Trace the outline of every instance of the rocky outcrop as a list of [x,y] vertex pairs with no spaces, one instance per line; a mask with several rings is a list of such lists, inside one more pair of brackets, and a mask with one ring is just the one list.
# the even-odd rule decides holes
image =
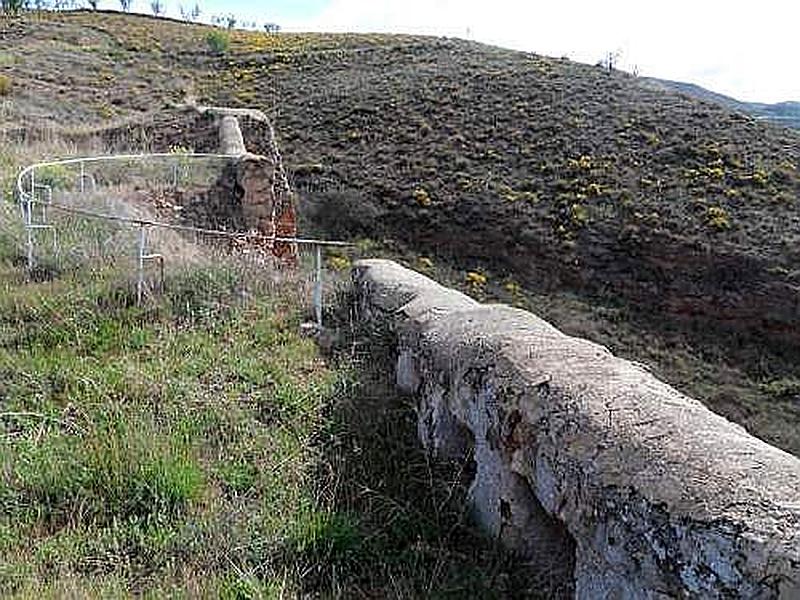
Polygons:
[[482,304],[388,260],[359,261],[353,272],[360,318],[390,329],[397,345],[396,384],[418,398],[419,437],[433,455],[464,457],[475,464],[468,498],[476,520],[489,534],[538,561],[549,561],[556,574],[573,579],[576,598],[800,598],[800,460],[749,435],[745,430],[708,410],[703,404],[676,391],[641,368],[588,341],[567,336],[533,314],[506,306]]

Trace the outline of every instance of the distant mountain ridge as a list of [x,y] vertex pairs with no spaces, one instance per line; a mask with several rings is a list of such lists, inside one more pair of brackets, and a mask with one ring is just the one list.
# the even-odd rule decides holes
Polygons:
[[642,78],[646,87],[654,89],[679,91],[693,97],[718,103],[732,109],[750,114],[758,118],[771,121],[781,125],[800,129],[800,102],[794,101],[781,102],[773,104],[748,102],[738,100],[732,97],[712,91],[695,84],[652,78]]

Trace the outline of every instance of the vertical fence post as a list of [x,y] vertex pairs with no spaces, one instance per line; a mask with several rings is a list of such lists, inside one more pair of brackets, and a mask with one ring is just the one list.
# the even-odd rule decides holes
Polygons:
[[35,167],[31,169],[30,178],[30,192],[28,198],[25,217],[25,224],[27,236],[27,264],[29,273],[33,271],[34,265],[34,236],[32,226],[32,214],[35,197]]
[[85,177],[85,165],[83,161],[80,161],[80,191],[82,195],[85,191],[85,185],[84,181]]
[[42,225],[47,225],[47,209],[49,204],[52,203],[52,186],[39,186],[45,193],[45,198],[41,205],[41,215]]
[[322,250],[321,245],[314,245],[314,263],[315,276],[314,279],[313,304],[317,326],[321,328],[323,324],[322,297]]
[[144,268],[146,244],[146,228],[144,224],[140,224],[138,248],[138,256],[137,291],[137,305],[141,305],[143,299],[144,287]]

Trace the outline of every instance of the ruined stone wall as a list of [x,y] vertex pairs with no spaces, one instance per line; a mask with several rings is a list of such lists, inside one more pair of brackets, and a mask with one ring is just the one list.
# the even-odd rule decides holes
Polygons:
[[397,342],[396,384],[418,399],[419,437],[433,455],[459,456],[475,463],[468,499],[477,522],[491,535],[540,562],[549,560],[555,572],[573,579],[576,598],[800,598],[800,460],[763,442],[629,362],[615,357],[602,346],[566,335],[529,312],[498,305],[484,305],[388,260],[359,261],[353,271],[359,315],[364,321],[388,328]]
[[[217,119],[219,132],[219,152],[238,156],[223,172],[216,187],[212,189],[210,201],[219,204],[221,200],[239,208],[244,229],[254,230],[269,236],[292,238],[297,236],[296,207],[271,123],[264,113],[256,110],[213,107],[196,107],[201,114],[212,115]],[[247,150],[240,120],[244,122],[246,127],[263,135],[252,137],[260,140],[257,154]],[[275,255],[296,261],[296,247],[292,244],[277,243],[274,249]]]
[[[190,224],[216,229],[240,231],[256,231],[265,235],[289,238],[297,237],[297,214],[296,199],[290,187],[273,127],[268,117],[259,110],[187,105],[158,112],[133,124],[116,127],[103,132],[104,143],[113,151],[126,152],[133,148],[154,152],[166,152],[176,145],[199,153],[226,154],[237,157],[223,169],[217,182],[207,193],[192,199],[183,214]],[[294,244],[276,243],[273,250],[276,255],[289,261],[295,261],[297,249]]]

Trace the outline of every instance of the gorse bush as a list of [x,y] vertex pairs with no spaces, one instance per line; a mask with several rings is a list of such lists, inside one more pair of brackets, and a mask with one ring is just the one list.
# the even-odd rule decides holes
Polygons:
[[711,206],[706,209],[706,223],[711,229],[719,231],[727,230],[732,226],[728,212],[723,208],[719,206]]
[[208,33],[206,37],[206,42],[210,50],[215,54],[220,55],[224,54],[228,51],[230,43],[230,38],[228,33],[219,30],[215,30]]

